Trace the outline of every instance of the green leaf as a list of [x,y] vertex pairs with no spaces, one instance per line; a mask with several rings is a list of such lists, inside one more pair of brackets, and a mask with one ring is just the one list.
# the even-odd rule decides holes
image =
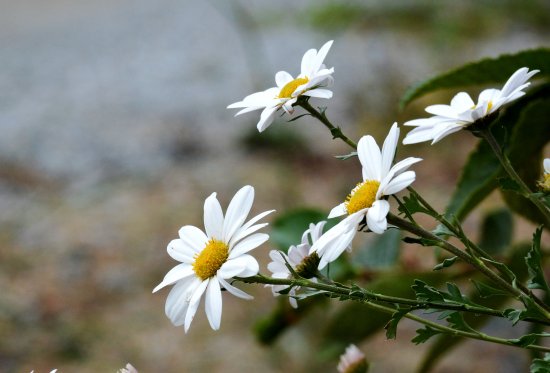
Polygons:
[[[303,232],[308,229],[310,223],[316,223],[323,220],[326,220],[326,214],[319,210],[307,208],[299,208],[287,212],[277,218],[271,225],[272,228],[270,237],[272,242],[282,251],[286,252],[291,245],[295,245],[300,243]],[[325,227],[325,231],[329,229],[328,224]]]
[[490,254],[498,254],[500,253],[511,244],[513,231],[513,221],[512,216],[509,210],[505,208],[490,212],[486,215],[482,224],[481,231],[481,237],[479,245],[481,248]]
[[380,235],[376,235],[374,240],[367,242],[366,245],[359,250],[357,250],[351,263],[355,263],[362,267],[373,269],[384,269],[393,266],[398,260],[401,244],[401,231],[397,229],[389,229]]
[[530,373],[550,373],[550,353],[546,353],[543,359],[534,359],[530,367]]
[[528,288],[533,289],[542,289],[546,291],[546,292],[550,292],[548,285],[544,276],[544,272],[542,266],[542,257],[540,248],[541,242],[542,231],[542,227],[538,227],[533,235],[532,247],[525,258],[526,263],[528,268],[529,277]]
[[412,215],[416,213],[423,213],[428,215],[433,216],[430,210],[426,209],[421,203],[415,195],[411,193],[409,196],[403,196],[403,204],[398,207],[398,211],[404,215],[408,215],[408,214]]
[[397,326],[398,324],[402,319],[410,310],[410,308],[399,308],[396,312],[392,314],[391,318],[385,326],[386,332],[386,338],[389,339],[396,339],[397,330]]
[[533,334],[528,334],[521,337],[517,339],[509,339],[508,341],[514,344],[515,345],[522,347],[526,347],[535,343],[539,338],[544,337],[542,338],[550,337],[550,333],[531,333]]
[[417,335],[410,341],[417,345],[425,342],[432,337],[436,335],[441,334],[442,333],[428,326],[424,327],[426,328],[418,329],[416,331]]
[[441,292],[440,292],[435,288],[426,284],[426,283],[420,280],[416,279],[412,288],[415,292],[417,300],[423,301],[436,302],[444,302],[445,300]]
[[494,296],[509,296],[508,292],[502,289],[493,287],[482,282],[473,280],[472,281],[477,290],[478,294],[481,298],[488,298]]
[[444,89],[457,88],[472,85],[476,85],[505,82],[515,71],[522,67],[526,67],[542,70],[533,78],[541,78],[550,74],[550,49],[544,48],[539,48],[520,52],[516,54],[512,54],[502,55],[496,58],[488,58],[480,61],[467,64],[463,66],[424,81],[409,88],[403,96],[400,102],[400,107],[403,108],[413,100],[426,94],[437,90]]
[[455,263],[458,258],[458,257],[455,256],[444,260],[443,262],[436,265],[433,269],[435,271],[450,267],[451,266]]

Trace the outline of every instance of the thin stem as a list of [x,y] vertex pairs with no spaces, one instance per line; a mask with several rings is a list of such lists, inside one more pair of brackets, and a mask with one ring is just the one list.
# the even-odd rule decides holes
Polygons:
[[427,240],[433,241],[434,245],[442,248],[468,263],[477,269],[499,286],[506,290],[516,298],[521,300],[522,296],[527,296],[535,301],[535,305],[538,309],[546,318],[550,320],[550,313],[547,309],[547,304],[537,302],[538,299],[530,291],[527,293],[514,286],[487,267],[483,261],[475,257],[469,255],[455,246],[430,232],[425,230],[421,227],[398,217],[392,214],[388,214],[387,219],[389,223]]
[[541,211],[545,218],[547,226],[550,226],[550,211],[546,205],[540,201],[540,199],[534,194],[517,173],[510,161],[489,129],[489,128],[479,131],[479,135],[488,143],[499,160],[503,168],[508,174],[519,186],[522,192],[523,196],[527,198]]
[[326,116],[325,112],[320,112],[310,105],[307,99],[301,99],[296,103],[304,109],[310,114],[317,119],[328,128],[331,132],[333,138],[339,138],[347,144],[354,149],[357,149],[357,144],[342,133],[340,127],[334,125],[330,122]]
[[[259,275],[243,278],[234,278],[238,281],[249,283],[255,283],[277,285],[300,286],[323,291],[330,293],[336,296],[346,296],[354,300],[360,301],[370,307],[388,313],[393,314],[397,310],[394,308],[385,306],[371,302],[374,300],[395,304],[397,300],[405,300],[401,298],[381,296],[364,290],[360,292],[356,292],[349,288],[339,285],[333,285],[315,282],[305,279],[281,279],[271,278]],[[490,336],[479,332],[469,332],[456,329],[439,324],[425,319],[409,312],[403,316],[444,333],[456,336],[471,338],[504,345],[516,347],[521,347],[513,344],[510,340]],[[476,312],[469,309],[462,309],[459,311],[466,311],[504,317],[499,311],[477,307]],[[550,348],[537,345],[530,345],[525,347],[527,349],[550,352]],[[417,305],[428,302],[406,300]],[[425,307],[415,307],[418,308],[434,308],[425,303]],[[371,296],[382,297],[385,299],[375,299]],[[438,305],[439,308],[444,305]],[[537,319],[536,322],[541,322]]]

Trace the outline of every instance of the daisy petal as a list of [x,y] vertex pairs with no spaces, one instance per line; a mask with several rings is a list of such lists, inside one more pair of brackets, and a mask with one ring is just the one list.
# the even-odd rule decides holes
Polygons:
[[217,278],[220,283],[227,291],[233,295],[242,299],[246,299],[248,300],[253,299],[253,297],[245,292],[231,285],[224,279],[220,276],[217,276]]
[[255,258],[248,254],[244,254],[236,258],[227,260],[221,267],[217,272],[217,276],[225,279],[230,278],[237,276],[242,277],[249,277],[255,275],[259,272],[259,267],[258,263]]
[[193,249],[198,254],[206,245],[208,241],[208,238],[203,231],[196,227],[192,226],[184,226],[178,231],[180,238],[183,242],[185,244],[189,247]]
[[231,249],[228,259],[232,259],[237,257],[247,252],[256,248],[265,242],[269,239],[269,235],[264,233],[257,233],[251,235],[247,237],[242,240]]
[[387,184],[382,193],[387,196],[397,193],[406,188],[414,182],[416,176],[414,171],[407,171],[400,174],[394,178]]
[[290,82],[294,79],[291,74],[285,71],[280,71],[276,73],[275,77],[275,81],[277,85],[279,88],[283,88],[286,84]]
[[187,263],[183,263],[176,266],[169,271],[165,276],[162,282],[154,288],[153,293],[154,293],[164,287],[175,283],[176,282],[181,280],[194,274],[193,267]]
[[317,88],[317,89],[310,90],[303,93],[303,95],[313,97],[329,99],[332,98],[333,94],[331,90]]
[[254,198],[254,187],[247,185],[239,190],[232,199],[227,209],[227,210],[223,227],[223,241],[229,242],[233,235],[242,225],[246,219],[250,211]]
[[389,171],[393,162],[394,157],[399,138],[399,134],[400,132],[396,122],[392,126],[384,142],[382,149],[381,178],[385,177]]
[[362,166],[363,172],[363,178],[366,180],[381,180],[381,154],[380,150],[373,137],[369,135],[362,137],[359,141],[357,150],[360,161]]
[[338,205],[331,210],[328,216],[329,219],[347,214],[345,203],[342,203]]
[[222,311],[222,299],[220,285],[217,279],[211,279],[207,288],[205,298],[205,309],[208,321],[210,325],[213,330],[218,330],[220,327]]
[[198,253],[195,249],[187,244],[181,239],[173,239],[167,246],[167,251],[170,256],[174,259],[181,262],[185,263],[192,264],[194,260],[194,256]]
[[165,305],[165,312],[167,316],[175,326],[180,326],[184,324],[185,316],[189,304],[190,296],[200,284],[201,280],[195,277],[190,277],[177,282],[171,290],[167,298]]
[[184,324],[184,329],[186,333],[189,329],[190,325],[193,320],[199,305],[202,296],[204,292],[210,281],[211,280],[206,280],[201,282],[201,283],[195,290],[190,300],[185,317]]
[[275,114],[278,109],[278,107],[274,106],[276,107],[266,107],[262,112],[260,117],[260,121],[257,124],[257,128],[259,132],[263,132],[273,121]]
[[204,224],[207,237],[221,239],[224,220],[222,209],[219,202],[216,197],[216,193],[212,193],[205,201],[204,206]]
[[311,66],[311,71],[317,72],[321,67],[333,43],[332,39],[326,43],[321,47],[317,53]]
[[373,204],[369,209],[366,215],[367,224],[370,230],[375,233],[380,234],[384,232],[387,228],[387,222],[386,217],[389,211],[389,203],[385,200],[376,200]]

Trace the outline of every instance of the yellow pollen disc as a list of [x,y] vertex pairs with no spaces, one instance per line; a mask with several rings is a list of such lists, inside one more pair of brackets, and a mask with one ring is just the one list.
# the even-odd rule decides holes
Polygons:
[[346,210],[348,214],[352,214],[358,211],[372,206],[376,199],[376,194],[379,188],[380,182],[375,180],[367,180],[363,182],[358,184],[350,193],[347,197],[345,203]]
[[544,192],[549,193],[550,191],[550,173],[546,173],[544,174],[544,178],[543,180],[539,182],[539,186],[542,190]]
[[217,272],[226,261],[229,253],[229,248],[227,244],[221,241],[214,239],[210,239],[204,249],[200,253],[195,256],[195,260],[193,264],[193,269],[197,276],[203,281],[216,275]]
[[310,80],[306,77],[302,78],[298,78],[291,81],[286,84],[281,90],[278,96],[278,98],[291,98],[292,94],[298,87],[308,82]]
[[492,101],[489,101],[487,108],[487,112],[489,112],[491,109],[493,105]]

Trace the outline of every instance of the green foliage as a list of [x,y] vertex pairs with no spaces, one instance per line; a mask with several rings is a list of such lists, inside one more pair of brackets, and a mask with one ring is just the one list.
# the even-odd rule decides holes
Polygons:
[[435,335],[442,334],[439,331],[432,328],[428,326],[425,327],[420,329],[416,330],[417,335],[410,341],[417,345],[425,342]]
[[451,266],[457,261],[458,257],[455,256],[450,258],[445,259],[442,263],[437,264],[433,269],[435,271],[450,267]]
[[550,353],[546,353],[543,359],[534,359],[530,367],[530,373],[550,373]]
[[482,223],[481,232],[481,237],[479,245],[484,251],[490,254],[496,254],[500,253],[510,245],[512,240],[513,226],[513,221],[512,216],[509,210],[505,208],[503,208],[491,212],[486,215]]
[[542,258],[540,246],[541,245],[542,227],[538,227],[533,235],[532,247],[531,249],[525,258],[526,263],[528,268],[529,276],[528,288],[533,289],[541,289],[550,292],[548,285],[544,276],[544,272],[542,266]]
[[[299,208],[287,212],[281,215],[272,223],[271,240],[277,247],[280,250],[286,252],[291,245],[295,245],[300,243],[303,232],[309,228],[309,224],[318,222],[326,219],[326,214],[319,210],[308,208]],[[325,225],[325,231],[329,228]]]
[[398,307],[397,312],[393,313],[390,319],[386,325],[384,327],[386,330],[386,338],[389,339],[395,339],[397,334],[397,328],[398,324],[401,320],[407,313],[411,311],[411,309],[409,308],[404,308]]
[[390,229],[380,235],[377,235],[373,241],[369,242],[356,253],[352,262],[362,267],[374,269],[383,269],[393,266],[398,260],[401,244],[401,231],[397,229]]
[[538,69],[542,71],[534,77],[540,78],[546,75],[550,75],[550,49],[544,48],[539,48],[520,52],[516,54],[512,54],[502,55],[496,58],[490,58],[464,65],[448,72],[426,80],[415,85],[408,89],[401,99],[400,106],[402,108],[415,99],[420,97],[428,93],[442,89],[458,88],[471,85],[475,85],[504,82],[518,69],[526,66],[532,69]]

